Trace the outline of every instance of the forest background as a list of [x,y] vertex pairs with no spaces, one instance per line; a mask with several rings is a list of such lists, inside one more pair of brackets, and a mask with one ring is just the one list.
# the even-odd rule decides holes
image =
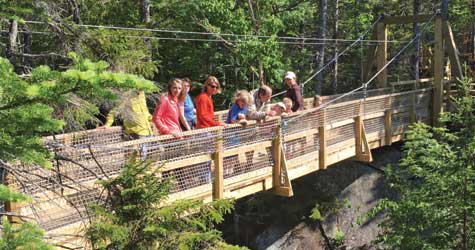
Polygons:
[[[39,136],[48,133],[83,129],[82,125],[94,126],[86,119],[99,114],[96,106],[107,109],[106,100],[113,92],[101,91],[103,87],[144,88],[152,92],[163,88],[171,77],[189,77],[195,81],[193,95],[200,90],[200,82],[209,74],[217,76],[225,91],[215,99],[215,109],[226,109],[236,89],[253,89],[263,83],[271,85],[275,93],[284,90],[283,75],[287,70],[296,71],[301,83],[311,77],[363,34],[365,41],[359,42],[307,84],[304,89],[304,95],[341,93],[361,85],[364,59],[369,47],[380,41],[369,41],[371,32],[366,33],[381,15],[433,14],[440,9],[446,9],[462,53],[470,50],[470,43],[465,43],[464,36],[474,30],[475,4],[470,0],[444,1],[399,1],[391,0],[377,1],[337,0],[333,1],[279,0],[258,1],[204,0],[177,1],[129,0],[42,0],[0,0],[1,33],[0,54],[13,65],[12,72],[4,61],[0,61],[0,112],[0,126],[5,129],[0,135],[0,161],[15,158],[47,164],[44,149],[40,148]],[[389,30],[389,58],[395,55],[418,31],[422,32],[421,43],[415,43],[389,67],[389,81],[405,80],[430,76],[430,60],[433,43],[432,24],[392,25]],[[63,98],[69,92],[74,93],[82,107],[94,111],[90,113],[75,110],[70,96]],[[52,79],[65,83],[78,82],[72,90],[62,89],[62,85],[54,85]],[[150,86],[151,82],[142,80],[141,76],[153,81],[158,86]],[[37,101],[38,105],[26,103],[32,100]],[[60,120],[50,120],[50,114]],[[52,103],[59,104],[49,110]],[[121,72],[117,75],[104,72]],[[107,62],[91,63],[99,60]]]
[[[368,30],[381,15],[395,15],[432,14],[448,5],[448,16],[454,31],[460,37],[474,29],[471,20],[475,6],[471,6],[470,0],[440,1],[356,0],[317,1],[303,0],[249,0],[245,1],[225,0],[156,1],[152,0],[35,0],[0,0],[1,29],[3,34],[0,41],[0,54],[8,58],[18,74],[29,74],[36,65],[47,65],[56,70],[66,70],[72,61],[66,56],[69,52],[75,52],[81,57],[93,60],[104,60],[110,64],[109,70],[140,75],[155,82],[163,88],[171,77],[188,77],[199,83],[209,74],[217,76],[224,88],[223,95],[217,96],[215,103],[216,109],[226,109],[236,89],[254,89],[261,83],[267,83],[274,89],[274,93],[284,90],[283,75],[287,70],[296,72],[301,83],[309,78]],[[361,85],[364,57],[369,46],[379,41],[360,41],[305,85],[304,95],[341,93]],[[421,78],[429,69],[417,69],[419,62],[429,68],[433,35],[432,24],[422,31],[421,42],[412,46],[389,67],[389,81],[414,79],[417,71]],[[421,24],[411,25],[394,25],[389,28],[389,59],[412,38],[421,29]],[[199,91],[199,84],[195,84],[192,93]],[[370,31],[362,39],[371,40]],[[463,39],[458,39],[460,47],[464,48]]]

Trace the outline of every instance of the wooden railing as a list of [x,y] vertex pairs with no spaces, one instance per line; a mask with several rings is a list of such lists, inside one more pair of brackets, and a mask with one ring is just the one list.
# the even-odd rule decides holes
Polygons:
[[[57,157],[52,170],[45,170],[37,166],[19,165],[20,176],[16,176],[14,187],[34,198],[31,204],[16,206],[17,212],[25,216],[36,218],[39,224],[50,233],[76,233],[87,217],[86,205],[101,200],[97,182],[98,178],[110,178],[117,175],[129,156],[140,150],[142,158],[161,168],[162,177],[174,178],[174,187],[167,201],[172,202],[179,199],[199,199],[206,202],[222,198],[238,198],[262,191],[268,191],[285,196],[293,195],[290,181],[343,160],[352,158],[361,161],[372,161],[371,149],[391,144],[402,139],[409,124],[418,121],[431,123],[432,89],[422,89],[398,93],[389,93],[385,90],[359,93],[323,108],[310,109],[284,117],[273,117],[262,123],[251,123],[247,126],[233,125],[183,132],[183,139],[176,139],[168,135],[123,142],[120,128],[103,131],[96,130],[60,135],[45,138],[45,144]],[[217,116],[222,116],[222,112],[217,112]],[[334,97],[325,99],[330,102]]]

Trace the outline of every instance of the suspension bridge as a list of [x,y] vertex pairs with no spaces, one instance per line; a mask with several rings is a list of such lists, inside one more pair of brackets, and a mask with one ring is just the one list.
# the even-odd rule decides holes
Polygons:
[[[43,228],[56,244],[77,249],[86,245],[81,235],[88,221],[88,205],[105,200],[98,180],[117,176],[130,157],[135,155],[149,162],[160,169],[160,177],[173,179],[173,186],[167,202],[183,199],[195,199],[207,202],[217,199],[228,198],[236,199],[262,191],[274,193],[283,196],[293,196],[292,180],[319,170],[325,169],[338,162],[349,159],[367,162],[372,162],[371,149],[386,146],[404,139],[404,134],[410,124],[417,122],[436,124],[438,116],[444,108],[453,78],[462,76],[450,25],[439,15],[430,16],[423,15],[412,17],[388,17],[378,20],[373,37],[387,39],[387,26],[393,24],[430,21],[435,17],[435,41],[433,78],[414,80],[388,84],[386,68],[397,56],[388,61],[387,54],[387,44],[383,43],[370,50],[364,75],[368,77],[373,70],[377,72],[357,89],[344,94],[324,97],[324,104],[312,109],[312,99],[305,99],[307,109],[287,116],[270,118],[260,123],[252,122],[245,126],[239,124],[183,132],[183,139],[177,139],[169,135],[156,136],[144,139],[124,141],[122,127],[115,127],[105,130],[91,130],[43,137],[45,147],[54,154],[53,169],[46,169],[33,164],[15,163],[15,168],[9,169],[8,185],[32,197],[32,203],[8,203],[6,211],[22,215],[11,220],[34,220]],[[444,65],[445,51],[450,58],[452,74],[444,75]],[[221,111],[215,113],[216,119],[223,121],[228,111]],[[375,79],[378,87],[368,91],[367,84]]]

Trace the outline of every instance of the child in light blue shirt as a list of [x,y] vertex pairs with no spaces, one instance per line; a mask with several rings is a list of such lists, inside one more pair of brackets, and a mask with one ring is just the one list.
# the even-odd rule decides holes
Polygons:
[[251,101],[251,97],[248,91],[244,90],[241,90],[237,91],[234,98],[235,100],[228,112],[228,114],[226,122],[228,124],[234,124],[236,123],[247,124],[247,120],[245,119],[247,114],[248,108],[248,106]]

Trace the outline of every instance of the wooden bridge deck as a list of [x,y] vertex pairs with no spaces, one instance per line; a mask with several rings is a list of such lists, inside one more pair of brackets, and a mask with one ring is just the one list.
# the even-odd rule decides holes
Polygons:
[[[160,167],[162,177],[170,177],[175,181],[168,202],[180,199],[200,199],[206,202],[219,198],[238,198],[262,191],[267,191],[286,196],[293,195],[290,181],[349,158],[364,161],[371,161],[371,149],[387,145],[402,139],[404,132],[410,123],[418,121],[431,123],[432,88],[389,94],[387,90],[369,91],[367,98],[362,98],[363,93],[356,93],[319,110],[311,109],[285,117],[276,117],[259,124],[253,123],[246,126],[234,125],[184,132],[184,139],[175,139],[168,135],[123,142],[121,128],[117,127],[106,130],[93,130],[44,138],[45,144],[60,160],[55,160],[53,170],[46,170],[34,165],[20,165],[12,185],[33,198],[33,202],[25,205],[17,204],[10,208],[25,216],[33,218],[51,235],[60,235],[60,243],[68,242],[69,246],[82,245],[80,232],[87,220],[86,206],[101,199],[97,182],[98,178],[116,176],[129,156],[140,149],[144,153],[142,157]],[[224,118],[226,111],[215,114],[220,119]]]

